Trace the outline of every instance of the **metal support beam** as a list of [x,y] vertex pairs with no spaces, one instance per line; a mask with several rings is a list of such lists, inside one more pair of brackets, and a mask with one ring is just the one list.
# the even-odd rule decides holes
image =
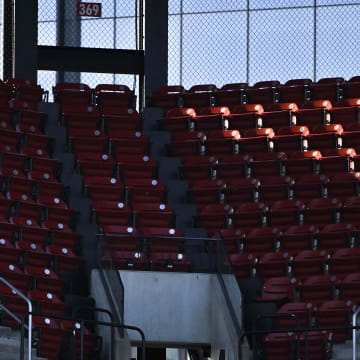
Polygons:
[[[57,0],[57,46],[81,47],[81,23],[80,18],[77,17],[75,12],[77,0]],[[75,73],[57,72],[57,82],[80,82],[80,73]]]
[[13,52],[14,56],[13,73],[13,77],[24,78],[36,81],[37,77],[36,66],[37,68],[37,29],[38,7],[38,0],[15,0],[14,33],[14,37]]
[[49,46],[38,46],[38,61],[37,68],[40,70],[47,70],[75,72],[89,72],[108,73],[131,74],[143,74],[144,70],[144,51],[128,50],[100,49],[96,48],[61,47]]
[[168,65],[168,0],[159,0],[155,1],[145,1],[145,47],[146,51],[145,58],[145,96],[151,96],[152,92],[162,86],[167,85],[168,71],[167,69]]
[[2,16],[3,44],[3,73],[2,77],[4,81],[12,77],[13,67],[13,55],[14,33],[14,0],[3,0]]

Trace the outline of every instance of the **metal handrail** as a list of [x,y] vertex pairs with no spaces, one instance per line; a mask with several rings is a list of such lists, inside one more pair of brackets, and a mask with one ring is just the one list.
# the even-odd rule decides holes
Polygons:
[[[75,318],[78,312],[83,310],[85,309],[92,310],[98,313],[104,313],[108,315],[111,323],[115,323],[113,315],[109,310],[101,308],[83,307],[81,309],[80,307],[77,311],[73,312]],[[114,329],[115,328],[111,327],[111,337],[110,356],[110,360],[114,360],[115,351],[114,348],[115,337],[114,336]]]
[[[2,277],[0,277],[0,282],[4,283],[7,286],[11,289],[18,295],[27,303],[29,312],[28,313],[28,360],[31,360],[32,356],[32,304],[29,298],[27,298],[24,294],[5,279]],[[23,359],[24,352],[23,341],[23,337],[22,335],[21,342],[22,340],[22,345],[20,349],[20,359]]]
[[[139,327],[116,323],[106,322],[95,320],[91,320],[77,319],[72,317],[64,316],[53,314],[38,312],[34,313],[32,312],[28,312],[23,315],[21,321],[21,340],[23,344],[24,332],[24,326],[25,328],[24,320],[26,316],[32,315],[46,317],[55,319],[60,320],[68,320],[74,322],[81,323],[80,330],[80,360],[84,360],[84,354],[83,350],[84,344],[84,321],[92,323],[96,325],[100,325],[109,326],[113,328],[121,328],[135,331],[139,333],[141,337],[141,343],[142,353],[141,360],[145,360],[146,340],[144,332]],[[21,360],[24,360],[24,354],[22,354]]]
[[358,315],[360,312],[360,306],[359,306],[354,313],[352,317],[352,324],[353,328],[352,333],[352,343],[353,347],[352,352],[352,356],[353,360],[356,360],[356,324]]
[[[254,328],[253,337],[253,346],[254,352],[256,349],[256,333],[255,328],[256,330],[256,324],[258,320],[268,318],[268,319],[273,318],[291,318],[295,319],[296,323],[296,328],[299,329],[300,327],[300,322],[298,318],[295,314],[291,313],[275,313],[273,314],[259,314],[253,321],[253,330]],[[297,354],[299,354],[300,346],[300,341],[298,337],[296,342],[297,346]],[[257,354],[255,352],[254,359],[256,359]]]

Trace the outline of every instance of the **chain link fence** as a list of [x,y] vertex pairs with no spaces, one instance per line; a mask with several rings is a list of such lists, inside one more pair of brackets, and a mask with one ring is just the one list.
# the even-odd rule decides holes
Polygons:
[[[102,2],[102,10],[101,17],[97,17],[77,16],[76,7],[78,0],[38,0],[38,45],[83,47],[96,48],[119,49],[130,49],[134,50],[138,49],[139,10],[138,0],[123,0],[89,1],[91,2]],[[86,73],[74,73],[65,72],[64,80],[68,82],[80,82],[88,84],[91,88],[99,84],[121,84],[126,85],[138,92],[139,76],[114,74]],[[53,71],[38,71],[38,83],[51,94],[48,100],[52,101],[52,88],[59,79],[57,73]]]
[[168,45],[169,58],[168,67],[168,84],[180,84],[188,88],[195,84],[215,84],[219,87],[227,83],[246,82],[253,84],[259,81],[276,80],[283,82],[295,78],[310,78],[316,81],[324,77],[342,76],[346,79],[359,74],[356,65],[360,62],[359,41],[357,34],[360,29],[360,1],[350,0],[232,0],[225,1],[211,0],[204,2],[191,0],[169,0],[168,11],[169,40]]

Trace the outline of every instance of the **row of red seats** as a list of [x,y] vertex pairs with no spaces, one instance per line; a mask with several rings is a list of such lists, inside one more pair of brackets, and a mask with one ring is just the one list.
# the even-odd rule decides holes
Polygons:
[[118,135],[122,135],[121,131],[141,131],[142,127],[143,127],[141,115],[133,108],[119,106],[110,113],[108,114],[100,111],[93,106],[81,105],[77,105],[66,105],[61,107],[60,114],[61,116],[60,121],[69,129],[75,128],[76,129],[97,129],[103,131],[111,137],[117,137]]
[[[315,174],[299,176],[300,177],[264,175],[256,178],[239,178],[232,180],[230,174],[222,179],[201,180],[190,183],[189,187],[188,196],[189,200],[195,203],[200,207],[207,205],[221,203],[227,203],[235,206],[240,202],[257,202],[261,201],[266,202],[271,202],[283,200],[299,200],[308,202],[314,198],[337,198],[341,200],[350,197],[359,195],[359,172],[344,172],[330,177],[324,174]],[[234,176],[241,174],[241,169],[234,170]]]
[[285,251],[291,254],[304,250],[328,249],[332,254],[335,250],[347,247],[351,248],[359,245],[360,236],[358,225],[346,223],[339,224],[313,225],[295,225],[287,227],[264,227],[233,229],[223,229],[212,237],[220,236],[223,240],[227,250],[230,254],[235,253],[250,253],[259,258],[269,252],[280,251]]
[[[75,254],[81,249],[80,235],[71,230],[76,223],[73,210],[68,208],[68,191],[61,182],[61,164],[52,158],[55,141],[44,134],[46,125],[47,114],[36,112],[37,105],[47,94],[35,83],[20,78],[0,85],[0,106],[1,180],[0,231],[1,260],[0,269],[1,275],[26,294],[33,302],[35,311],[64,315],[67,307],[61,300],[66,282],[63,277],[67,273],[79,270],[83,263],[82,259]],[[42,318],[34,317],[34,340],[39,356],[58,358],[61,351],[67,351],[65,343],[71,328],[66,322],[61,324],[49,319],[42,323]],[[5,287],[1,287],[0,301],[17,315],[21,316],[27,309],[24,302]],[[95,348],[95,342],[99,343],[99,338],[85,330],[85,352],[87,357]],[[3,325],[18,327],[17,323],[4,314],[1,319]],[[79,337],[77,333],[77,352],[80,348]],[[56,328],[57,335],[51,331]]]
[[[165,270],[174,267],[168,267],[169,259],[178,259],[174,270],[181,266],[183,270],[189,266],[189,260],[183,256],[182,241],[178,240],[174,242],[172,237],[182,237],[178,230],[174,229],[175,221],[174,213],[166,203],[166,190],[164,186],[157,178],[157,164],[148,154],[150,150],[146,136],[139,131],[140,118],[136,111],[123,107],[130,105],[119,103],[115,106],[115,101],[113,97],[114,104],[107,107],[100,101],[99,111],[87,105],[84,94],[83,101],[77,101],[76,98],[83,95],[67,92],[65,99],[59,98],[63,122],[67,128],[69,150],[76,155],[76,166],[84,176],[84,191],[92,200],[91,218],[100,226],[100,230],[106,235],[106,241],[111,252],[104,250],[103,262],[114,259],[120,267],[128,255],[124,250],[136,251],[136,255],[146,251],[143,255],[131,258],[148,264],[142,268],[154,268],[146,258],[155,252],[158,260],[162,259],[161,266]],[[147,233],[152,235],[151,239],[142,237]],[[72,105],[73,99],[77,104]]]
[[293,255],[287,252],[269,252],[259,258],[250,253],[236,254],[229,255],[231,260],[234,273],[240,277],[247,277],[256,275],[263,281],[272,278],[295,276],[297,278],[302,279],[309,276],[318,275],[335,275],[340,278],[344,278],[348,274],[360,272],[359,265],[359,257],[360,252],[359,248],[345,248],[336,250],[332,255],[328,250],[302,250]]
[[[269,360],[305,359],[308,357],[314,360],[328,360],[332,355],[332,351],[333,333],[330,331],[318,331],[314,330],[306,333],[301,331],[297,333],[292,331],[281,333],[270,333],[262,338],[259,356],[262,356]],[[326,323],[325,319],[329,316],[337,317],[343,319],[345,314],[348,315],[348,308],[345,304],[343,307],[343,312],[339,312],[339,306],[343,305],[342,303],[329,303],[331,302],[325,304],[320,315],[321,324]]]
[[119,107],[123,107],[136,108],[136,97],[133,90],[130,90],[128,86],[124,85],[102,84],[96,86],[95,89],[91,89],[87,84],[79,83],[58,83],[53,87],[54,101],[59,103],[62,109],[68,106],[88,106],[95,105],[103,114],[112,114],[117,113]]
[[30,103],[36,103],[48,100],[48,92],[44,90],[34,81],[22,78],[16,78],[12,79],[10,78],[4,82],[0,80],[0,98],[11,99],[18,100]]
[[262,202],[240,203],[235,205],[235,209],[229,204],[221,204],[209,205],[199,208],[197,217],[195,218],[196,224],[206,229],[209,235],[214,234],[218,229],[225,228],[237,228],[245,230],[253,227],[276,226],[288,227],[294,225],[307,225],[322,226],[326,224],[349,223],[357,224],[360,223],[360,217],[358,213],[359,207],[359,197],[356,196],[345,199],[343,204],[340,200],[333,198],[313,199],[306,204],[299,200],[277,200],[271,205]]
[[208,156],[196,155],[182,159],[182,164],[180,168],[180,176],[187,179],[192,184],[198,182],[199,187],[204,182],[202,186],[213,186],[211,180],[223,180],[225,183],[229,181],[243,181],[252,177],[259,178],[264,178],[270,176],[292,176],[298,178],[304,176],[309,176],[309,180],[315,181],[317,175],[324,176],[323,174],[340,177],[337,173],[343,173],[343,178],[351,175],[346,175],[346,172],[357,172],[360,168],[359,161],[359,157],[353,148],[344,148],[342,149],[332,149],[321,152],[317,150],[307,151],[302,152],[298,151],[293,152],[288,156],[283,152],[258,153],[220,156]]
[[244,154],[254,154],[258,152],[285,152],[289,154],[295,152],[312,150],[325,151],[334,150],[342,148],[352,148],[356,151],[360,151],[359,135],[360,133],[358,124],[355,130],[344,132],[341,126],[336,124],[322,126],[317,128],[317,132],[309,133],[307,127],[301,126],[294,126],[286,128],[281,128],[281,135],[275,135],[272,128],[261,129],[257,130],[254,136],[241,138],[238,130],[216,131],[212,131],[207,133],[199,132],[180,133],[173,137],[170,154],[183,158],[198,155],[220,156]]
[[300,109],[295,103],[279,103],[270,106],[265,113],[262,104],[250,104],[238,106],[230,113],[229,107],[209,107],[200,109],[197,116],[195,110],[191,108],[170,109],[163,118],[158,121],[160,128],[174,133],[183,132],[203,131],[207,132],[232,129],[240,131],[242,137],[264,136],[266,133],[257,132],[253,129],[271,128],[279,135],[287,135],[286,131],[279,132],[280,129],[295,125],[307,127],[310,132],[318,133],[321,126],[331,124],[339,124],[346,130],[353,131],[357,129],[359,122],[359,106],[360,100],[356,98],[339,101],[333,108],[329,100],[319,100],[307,102],[302,105]]
[[194,85],[186,92],[183,86],[163,86],[153,93],[151,99],[151,105],[165,109],[176,107],[192,107],[197,108],[211,106],[227,106],[231,107],[239,104],[254,103],[260,103],[266,105],[279,102],[295,102],[301,104],[309,100],[328,99],[333,103],[344,98],[352,98],[360,96],[360,77],[356,76],[347,81],[340,77],[332,78],[325,78],[321,79],[314,84],[311,79],[296,79],[287,81],[283,86],[279,81],[262,81],[255,84],[251,87],[245,83],[226,84],[220,90],[214,84]]
[[[310,302],[313,306],[306,306],[307,311],[315,311],[315,306],[325,301],[336,300],[352,299],[354,303],[358,303],[360,299],[360,293],[358,286],[360,279],[360,273],[352,273],[339,278],[335,275],[319,275],[311,276],[300,279],[293,277],[286,277],[270,278],[266,280],[262,288],[261,296],[255,299],[258,302],[272,302],[282,309],[296,308],[298,306],[291,303],[301,303],[305,304]],[[308,324],[300,324],[304,327],[313,325],[310,320]]]

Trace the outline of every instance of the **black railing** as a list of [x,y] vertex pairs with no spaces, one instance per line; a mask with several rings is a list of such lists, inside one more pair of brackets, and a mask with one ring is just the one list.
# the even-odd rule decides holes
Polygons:
[[[113,328],[132,330],[138,332],[141,337],[142,360],[145,360],[146,339],[144,333],[139,327],[122,324],[88,319],[78,319],[71,317],[64,316],[53,314],[38,312],[28,312],[22,315],[21,322],[21,331],[20,360],[24,360],[24,353],[25,331],[25,318],[31,316],[39,316],[57,320],[64,320],[71,321],[73,325],[72,335],[74,339],[76,335],[76,324],[80,324],[80,360],[84,360],[84,335],[85,323],[91,323],[95,325],[107,326]],[[76,346],[72,346],[72,352],[71,356],[72,360],[76,360]],[[100,312],[104,309],[99,309]],[[73,342],[75,345],[75,338]],[[109,312],[105,310],[105,312]]]
[[[248,331],[244,332],[242,336],[242,341],[245,336],[249,338],[253,338],[253,360],[262,360],[261,353],[261,347],[259,347],[263,345],[263,341],[259,346],[260,342],[255,339],[257,335],[267,335],[271,333],[289,333],[304,334],[305,352],[305,360],[309,360],[310,356],[308,347],[309,339],[308,341],[309,332],[320,331],[327,331],[331,332],[343,330],[347,330],[349,333],[353,330],[360,330],[360,325],[355,326],[353,325],[349,325],[347,326],[319,327],[313,328],[308,327],[304,328],[300,327],[295,328],[281,329],[276,328],[272,329],[260,330]],[[287,316],[296,317],[296,315],[290,313],[288,314],[263,314],[258,317],[260,318],[264,318],[279,317],[276,315],[283,315]],[[300,339],[298,334],[296,339],[297,345],[295,355],[299,355],[300,343]],[[295,360],[299,358],[295,356],[294,359]]]

